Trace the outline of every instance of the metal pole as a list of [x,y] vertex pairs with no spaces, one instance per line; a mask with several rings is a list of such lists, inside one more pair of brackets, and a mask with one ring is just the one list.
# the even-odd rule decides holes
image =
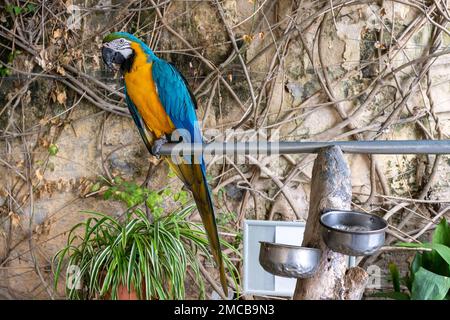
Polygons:
[[189,155],[193,153],[199,155],[203,151],[204,154],[214,155],[253,154],[288,154],[317,153],[322,148],[332,146],[338,146],[346,153],[371,154],[450,154],[450,140],[375,140],[373,141],[342,141],[320,142],[269,142],[265,141],[261,142],[256,141],[248,142],[215,142],[207,144],[193,143],[168,143],[163,145],[160,150],[160,155]]

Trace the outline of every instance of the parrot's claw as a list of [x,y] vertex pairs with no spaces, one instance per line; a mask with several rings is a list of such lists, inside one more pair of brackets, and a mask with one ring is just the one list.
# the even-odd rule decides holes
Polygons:
[[151,152],[153,156],[154,156],[159,159],[161,156],[160,151],[162,146],[168,142],[168,138],[167,140],[166,136],[163,136],[158,139],[154,141]]

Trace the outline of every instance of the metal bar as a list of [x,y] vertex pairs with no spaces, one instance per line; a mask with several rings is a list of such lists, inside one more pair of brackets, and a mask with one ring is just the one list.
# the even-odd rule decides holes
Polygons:
[[202,152],[209,155],[260,154],[272,155],[275,154],[289,154],[316,153],[322,148],[332,146],[338,146],[346,153],[369,154],[450,154],[450,140],[376,140],[372,141],[342,141],[320,142],[289,142],[285,141],[275,142],[260,141],[244,142],[215,142],[207,144],[196,143],[192,144],[188,143],[168,143],[161,146],[160,155],[189,155],[194,154],[198,155]]

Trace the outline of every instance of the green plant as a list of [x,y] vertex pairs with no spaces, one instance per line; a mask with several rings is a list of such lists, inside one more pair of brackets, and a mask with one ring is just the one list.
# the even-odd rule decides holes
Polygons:
[[48,151],[51,156],[55,156],[58,153],[59,149],[57,145],[52,143],[48,148]]
[[22,7],[20,6],[10,4],[6,5],[5,10],[6,12],[11,14],[15,16],[17,16],[21,14],[33,13],[36,12],[37,8],[37,7],[35,4],[29,3],[27,5]]
[[9,76],[11,73],[11,69],[6,66],[12,63],[16,57],[22,53],[20,50],[13,50],[7,54],[6,65],[0,65],[0,77],[2,77]]
[[[124,181],[119,177],[114,178],[114,185],[108,187],[103,197],[107,200],[111,199],[124,202],[129,208],[144,204],[151,210],[153,215],[159,215],[164,211],[162,205],[164,202],[164,197],[170,198],[174,201],[182,205],[186,204],[189,200],[188,193],[182,190],[174,193],[170,187],[167,187],[161,191],[150,190],[133,182]],[[96,187],[92,191],[100,189],[100,184],[96,183],[92,188]]]
[[[394,289],[394,291],[377,294],[376,296],[405,300],[409,299],[414,300],[437,300],[450,299],[449,288],[450,290],[450,228],[447,221],[443,218],[435,230],[433,234],[431,243],[398,243],[397,245],[402,247],[421,248],[426,248],[432,250],[416,254],[410,266],[408,275],[401,280],[396,266],[392,263],[389,267]],[[402,282],[407,287],[409,292],[401,292],[400,285]]]
[[[66,281],[70,279],[74,283],[82,283],[81,288],[73,285],[66,286],[66,293],[69,299],[83,299],[106,298],[117,299],[119,287],[124,286],[130,291],[134,290],[140,299],[183,299],[185,295],[185,282],[189,268],[200,291],[200,297],[204,298],[204,281],[201,275],[198,256],[200,253],[211,259],[206,233],[200,224],[187,220],[187,216],[193,211],[195,205],[187,205],[165,215],[162,207],[164,196],[172,195],[171,191],[164,190],[160,192],[151,191],[131,183],[116,181],[120,183],[110,188],[108,198],[115,198],[124,202],[130,207],[123,222],[102,213],[88,212],[94,216],[74,226],[68,236],[67,245],[54,256],[55,274],[55,288],[58,283],[64,261],[68,257],[68,266],[66,274]],[[224,262],[238,288],[238,273],[229,256],[224,254]],[[152,222],[143,211],[135,206],[144,203],[149,206],[152,214]],[[223,248],[229,248],[234,253],[239,255],[236,249],[225,241],[221,241]],[[77,266],[77,272],[74,279],[71,266]]]

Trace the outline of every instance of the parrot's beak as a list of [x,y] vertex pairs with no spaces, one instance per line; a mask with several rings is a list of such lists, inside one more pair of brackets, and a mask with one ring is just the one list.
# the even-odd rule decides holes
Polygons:
[[118,65],[122,64],[125,60],[121,53],[114,50],[105,46],[103,46],[102,51],[102,58],[107,67],[115,71],[116,71],[116,68],[114,68],[113,64],[118,64]]

